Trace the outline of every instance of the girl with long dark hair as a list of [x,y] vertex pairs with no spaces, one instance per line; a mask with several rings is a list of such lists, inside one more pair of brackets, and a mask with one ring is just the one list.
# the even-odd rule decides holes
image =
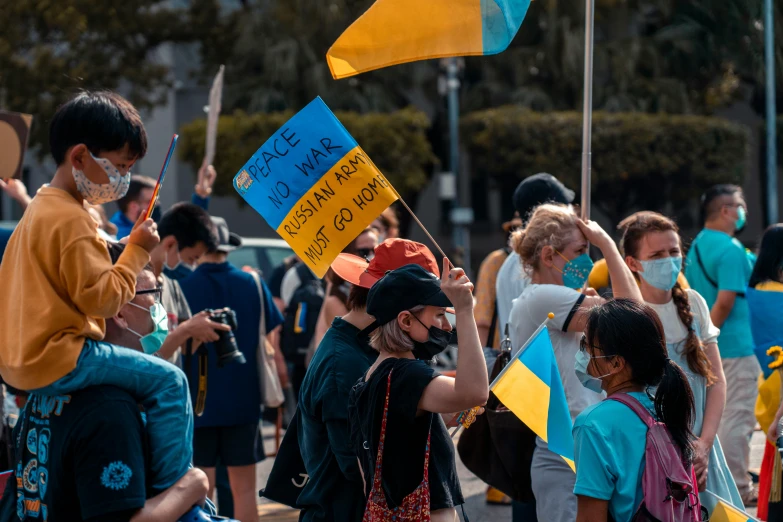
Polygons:
[[762,520],[778,521],[783,520],[783,505],[779,497],[771,498],[769,494],[773,474],[772,470],[775,460],[780,458],[774,444],[778,435],[780,419],[783,415],[783,402],[781,402],[781,373],[768,368],[772,360],[767,354],[767,350],[773,346],[783,346],[783,323],[780,318],[783,308],[783,224],[777,224],[769,227],[763,235],[756,263],[746,293],[755,353],[761,364],[763,377],[759,384],[759,394],[755,410],[757,419],[761,427],[767,434],[767,442],[760,472],[758,515]]
[[742,509],[742,499],[731,475],[717,435],[726,397],[726,386],[717,341],[720,332],[712,323],[709,309],[703,297],[693,289],[684,289],[678,280],[682,267],[682,247],[677,225],[671,220],[656,212],[644,211],[635,213],[621,222],[618,228],[624,232],[619,246],[628,266],[637,277],[644,300],[657,314],[663,326],[669,355],[683,370],[692,388],[695,406],[693,432],[696,437],[694,444],[694,466],[701,491],[708,490]]
[[[685,373],[669,356],[664,336],[664,330],[656,312],[644,303],[628,299],[616,299],[590,310],[575,368],[577,372],[586,372],[608,395],[627,393],[642,404],[657,420],[664,423],[688,470],[693,458],[695,438],[691,430],[694,414],[693,394]],[[576,482],[574,490],[578,500],[577,522],[588,522],[611,519],[617,522],[630,522],[644,497],[642,487],[647,427],[627,405],[611,400],[605,400],[586,409],[576,419],[573,431],[575,444]]]

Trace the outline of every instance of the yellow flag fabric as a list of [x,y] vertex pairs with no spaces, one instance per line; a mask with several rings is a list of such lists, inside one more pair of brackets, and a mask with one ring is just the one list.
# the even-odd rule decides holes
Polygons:
[[372,70],[407,62],[441,57],[497,54],[506,49],[520,27],[529,7],[530,0],[378,0],[340,36],[327,53],[327,61],[334,78],[339,79]]

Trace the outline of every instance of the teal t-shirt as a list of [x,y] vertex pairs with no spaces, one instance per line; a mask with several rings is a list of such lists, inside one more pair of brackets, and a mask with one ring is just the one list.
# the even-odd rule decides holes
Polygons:
[[[609,511],[615,522],[630,522],[643,498],[642,483],[647,427],[632,410],[623,404],[612,400],[605,400],[587,408],[576,418],[573,430],[575,450],[576,480],[574,494],[609,501]],[[632,396],[653,413],[655,408],[646,393],[632,392]]]
[[[755,256],[747,251],[738,240],[725,233],[719,231],[704,229],[698,235],[693,242],[687,257],[685,275],[691,287],[702,295],[711,309],[716,301],[719,290],[725,290],[745,294],[755,261]],[[753,355],[754,344],[751,332],[749,310],[746,299],[738,295],[729,316],[720,328],[721,332],[718,341],[721,358],[735,358]],[[696,256],[697,250],[704,268],[699,263]]]

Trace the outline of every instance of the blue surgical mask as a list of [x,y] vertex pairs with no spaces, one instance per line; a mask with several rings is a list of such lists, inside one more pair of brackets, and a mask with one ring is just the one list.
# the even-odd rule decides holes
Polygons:
[[735,223],[735,228],[737,233],[741,232],[744,228],[746,224],[747,214],[746,209],[742,206],[737,206],[737,219]]
[[143,350],[147,354],[153,354],[159,351],[168,334],[168,316],[163,306],[159,303],[155,303],[152,307],[148,309],[131,302],[129,304],[135,307],[149,312],[155,326],[152,332],[146,335],[142,335],[129,327],[128,330],[138,336]]
[[563,282],[564,286],[575,289],[581,289],[586,282],[593,268],[593,263],[587,253],[581,255],[569,261],[562,253],[556,251],[566,262],[561,272],[563,276]]
[[640,277],[652,286],[661,290],[668,291],[672,289],[675,285],[682,267],[682,256],[678,256],[652,260],[640,261],[644,271],[639,273]]
[[[603,380],[600,380],[612,374],[610,373],[597,377],[594,377],[589,374],[587,369],[591,359],[591,356],[584,350],[579,350],[576,354],[574,368],[576,374],[582,385],[586,388],[597,393],[601,393],[603,390],[601,385]],[[594,358],[607,358],[612,356],[597,356]]]

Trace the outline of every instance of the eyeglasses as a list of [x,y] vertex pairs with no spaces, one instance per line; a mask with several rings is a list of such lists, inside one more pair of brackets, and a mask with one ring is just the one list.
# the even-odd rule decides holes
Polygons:
[[154,294],[155,302],[158,303],[162,300],[162,292],[163,286],[158,286],[152,289],[144,290],[138,290],[135,295],[137,296],[149,294]]

